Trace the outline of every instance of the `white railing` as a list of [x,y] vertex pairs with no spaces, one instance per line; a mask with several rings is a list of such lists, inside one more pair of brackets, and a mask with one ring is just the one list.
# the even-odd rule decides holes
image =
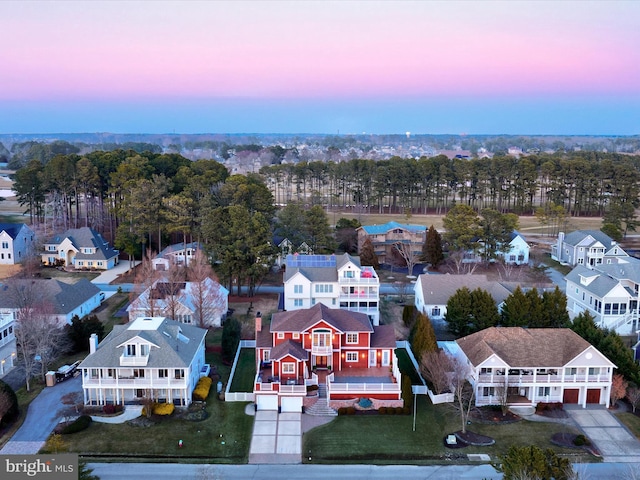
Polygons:
[[380,298],[378,293],[341,293],[339,297],[339,301],[349,301],[372,300],[376,300]]
[[379,279],[375,277],[370,278],[366,277],[354,278],[356,277],[350,278],[341,277],[338,279],[339,285],[379,285]]
[[281,384],[280,387],[280,393],[287,394],[306,394],[306,386],[304,385],[291,385]]
[[534,384],[561,383],[575,383],[586,382],[593,383],[609,381],[609,373],[593,375],[577,374],[573,375],[565,374],[564,376],[560,374],[544,374],[514,375],[480,374],[477,381],[484,384],[505,385]]
[[186,379],[160,378],[93,378],[87,375],[83,377],[83,385],[89,387],[100,387],[115,388],[119,387],[140,388],[184,388],[186,385]]
[[132,356],[120,355],[120,366],[146,366],[148,362],[149,357],[148,355],[142,356]]
[[252,392],[230,392],[225,394],[225,402],[255,402],[255,394]]
[[315,355],[328,355],[332,354],[333,348],[330,344],[330,346],[318,346],[312,345],[311,353]]
[[396,383],[334,383],[328,383],[328,391],[331,393],[370,392],[400,392],[400,385]]

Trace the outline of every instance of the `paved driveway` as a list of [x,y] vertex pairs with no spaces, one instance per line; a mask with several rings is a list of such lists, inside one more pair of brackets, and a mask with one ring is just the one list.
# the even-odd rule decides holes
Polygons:
[[60,383],[52,387],[45,387],[39,395],[31,402],[24,422],[20,428],[0,451],[0,454],[35,454],[40,450],[55,427],[63,417],[63,410],[71,406],[62,404],[62,399],[66,394],[75,392],[82,393],[81,377],[79,376]]
[[280,413],[268,410],[260,410],[255,413],[254,426],[249,455],[249,463],[301,463],[301,444],[302,436],[301,413]]
[[600,408],[564,408],[601,453],[605,462],[640,462],[640,441],[633,436],[625,426],[621,424],[613,414],[601,406]]

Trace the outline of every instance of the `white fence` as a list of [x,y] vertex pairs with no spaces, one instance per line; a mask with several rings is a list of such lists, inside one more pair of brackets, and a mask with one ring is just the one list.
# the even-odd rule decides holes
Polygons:
[[235,374],[240,353],[243,348],[251,348],[255,349],[256,345],[255,340],[241,340],[235,355],[233,364],[225,391],[225,401],[232,402],[251,402],[255,401],[255,396],[253,392],[230,392],[231,385]]
[[454,395],[451,393],[445,393],[436,395],[429,389],[425,380],[421,375],[419,366],[411,349],[410,345],[408,341],[396,341],[396,348],[403,348],[406,350],[409,357],[424,386],[427,386],[427,393],[430,399],[433,404],[450,403],[454,401]]

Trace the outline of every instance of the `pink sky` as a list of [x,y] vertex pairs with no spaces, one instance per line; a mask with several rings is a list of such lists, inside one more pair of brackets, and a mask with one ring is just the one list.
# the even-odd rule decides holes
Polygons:
[[5,1],[0,2],[0,102],[119,101],[242,98],[273,99],[391,99],[494,98],[504,102],[512,98],[540,98],[545,100],[588,97],[640,101],[640,2],[598,1],[585,2],[397,1],[284,1],[229,2],[225,1],[138,2],[124,1]]

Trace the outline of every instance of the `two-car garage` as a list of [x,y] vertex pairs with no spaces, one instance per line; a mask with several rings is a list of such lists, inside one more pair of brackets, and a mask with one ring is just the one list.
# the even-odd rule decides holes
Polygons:
[[298,396],[280,396],[273,394],[267,395],[256,395],[256,404],[258,410],[278,410],[283,413],[287,412],[302,413],[303,398]]
[[[566,388],[563,393],[563,404],[577,404],[581,403],[581,389],[577,388]],[[601,388],[595,389],[586,389],[586,404],[601,404]]]

